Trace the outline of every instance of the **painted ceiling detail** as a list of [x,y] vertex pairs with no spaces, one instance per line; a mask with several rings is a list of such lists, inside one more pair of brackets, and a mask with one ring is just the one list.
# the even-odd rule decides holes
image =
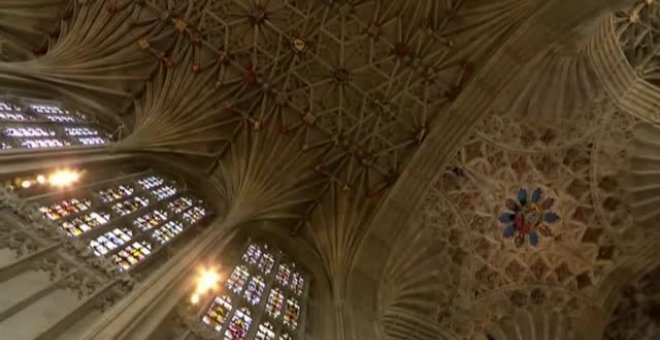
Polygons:
[[550,209],[554,206],[555,199],[551,197],[545,197],[544,192],[541,188],[536,188],[530,195],[526,189],[520,188],[517,193],[515,200],[510,198],[506,200],[505,206],[507,211],[499,216],[498,220],[505,225],[503,233],[503,238],[514,238],[516,246],[520,248],[527,240],[531,246],[538,246],[541,236],[548,237],[554,236],[549,225],[559,221],[560,217]]

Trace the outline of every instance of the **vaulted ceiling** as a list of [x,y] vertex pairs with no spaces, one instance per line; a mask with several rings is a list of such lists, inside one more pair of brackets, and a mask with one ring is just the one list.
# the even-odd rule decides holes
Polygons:
[[[316,250],[332,289],[335,338],[371,338],[375,336],[402,339],[473,338],[488,332],[503,339],[516,327],[507,316],[541,317],[572,334],[581,334],[576,322],[596,309],[617,315],[612,322],[641,330],[657,312],[657,294],[644,286],[645,275],[660,262],[651,245],[658,242],[658,155],[660,151],[658,65],[659,5],[654,1],[406,0],[103,0],[17,0],[0,2],[0,80],[15,87],[58,95],[123,126],[124,138],[114,147],[125,152],[149,152],[182,158],[206,172],[222,197],[226,218],[242,222],[263,219],[289,220],[287,233]],[[635,281],[645,295],[643,306],[620,297],[623,287]],[[529,231],[519,224],[520,216],[536,222]],[[616,330],[610,325],[606,334],[617,340]]]

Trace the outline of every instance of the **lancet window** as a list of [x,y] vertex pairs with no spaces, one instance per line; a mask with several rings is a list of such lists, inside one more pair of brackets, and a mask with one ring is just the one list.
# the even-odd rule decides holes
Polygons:
[[200,321],[203,326],[213,331],[218,339],[275,340],[292,340],[301,338],[304,306],[307,296],[307,283],[306,275],[296,263],[289,261],[283,253],[264,244],[251,242],[245,248],[235,266],[231,267],[225,282],[219,285],[219,289],[207,297],[207,301],[199,305],[197,299],[192,306],[201,313]]
[[0,97],[0,149],[34,149],[57,148],[75,145],[84,146],[105,144],[112,140],[110,135],[106,133],[102,127],[90,117],[75,110],[69,109],[57,102],[22,98],[6,98]]
[[[14,186],[18,190],[40,193],[27,198],[37,204],[44,219],[49,222],[53,228],[59,228],[71,238],[78,239],[87,244],[94,255],[115,263],[120,271],[129,271],[174,240],[188,229],[200,223],[209,213],[203,202],[188,192],[185,185],[149,169],[145,171],[121,171],[87,180],[83,180],[75,185],[78,189],[63,189],[53,190],[46,182],[50,180],[44,175],[32,175],[24,178]],[[79,172],[75,177],[85,178]]]

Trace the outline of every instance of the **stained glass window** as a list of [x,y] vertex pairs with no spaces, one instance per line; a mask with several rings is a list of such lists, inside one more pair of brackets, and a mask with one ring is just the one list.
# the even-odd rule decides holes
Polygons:
[[128,270],[138,263],[151,254],[151,244],[146,241],[142,241],[138,242],[135,242],[121,250],[117,254],[113,255],[113,259],[115,263],[119,265],[122,270]]
[[287,301],[284,313],[284,325],[285,325],[293,329],[297,328],[300,309],[297,301],[290,297]]
[[185,197],[180,197],[169,203],[168,204],[168,208],[176,213],[180,213],[191,207],[193,205],[193,201],[191,198],[187,197],[183,196]]
[[176,189],[170,186],[163,186],[153,191],[153,194],[158,200],[162,200],[166,198],[170,197],[176,194]]
[[[41,202],[39,209],[45,219],[53,222],[53,226],[66,232],[69,237],[83,237],[94,254],[115,263],[123,271],[129,270],[148,256],[161,250],[165,245],[170,243],[210,213],[204,205],[203,201],[189,195],[181,196],[184,186],[179,186],[177,182],[155,174],[151,171],[140,171],[129,166],[127,172],[117,173],[117,178],[98,177],[105,181],[101,183],[85,182],[81,189],[89,192],[56,201],[47,198],[56,195],[65,195],[67,191],[42,192],[50,189],[45,173],[29,175]],[[250,277],[246,271],[236,278],[237,289],[243,289]],[[20,177],[13,182],[18,183],[26,178]],[[11,184],[13,189],[19,188],[19,184]],[[93,236],[85,236],[93,232]],[[32,193],[24,191],[27,195]]]
[[284,286],[287,286],[291,272],[291,270],[288,265],[284,264],[280,264],[280,265],[277,272],[276,279],[278,283]]
[[249,282],[244,294],[247,301],[253,305],[258,304],[260,300],[262,295],[265,288],[265,284],[263,280],[260,276],[253,276]]
[[134,193],[133,187],[126,185],[118,185],[105,189],[106,190],[101,190],[97,193],[101,199],[105,203],[110,202],[130,196]]
[[95,256],[102,256],[115,249],[125,244],[126,242],[130,241],[133,234],[129,229],[123,228],[116,228],[90,241],[90,247],[94,252]]
[[91,201],[86,199],[71,198],[49,206],[43,206],[39,209],[43,214],[47,218],[54,221],[67,216],[79,213],[88,209],[91,207]]
[[153,236],[160,244],[164,244],[168,242],[174,238],[184,230],[183,226],[180,222],[172,221],[168,221],[165,225],[159,228],[153,232]]
[[136,196],[124,201],[116,203],[111,208],[118,214],[122,216],[130,214],[142,208],[147,206],[149,204],[149,200],[147,198],[140,196]]
[[159,209],[154,211],[137,218],[132,223],[137,226],[140,230],[144,231],[149,230],[153,228],[158,226],[167,220],[168,216],[166,211]]
[[275,320],[280,316],[284,302],[284,296],[281,291],[277,288],[273,288],[270,293],[267,303],[266,308],[266,313]]
[[258,245],[254,244],[251,244],[243,256],[243,260],[248,263],[252,264],[256,264],[258,260],[261,255],[261,249]]
[[164,179],[160,177],[156,176],[151,176],[138,180],[138,182],[142,187],[144,189],[151,189],[159,186],[163,184],[164,183]]
[[110,219],[110,214],[103,212],[91,212],[67,221],[64,221],[60,223],[61,228],[66,231],[69,236],[78,236],[88,231],[99,227],[108,223]]
[[226,284],[227,288],[228,288],[235,293],[238,294],[240,293],[246,281],[249,276],[247,269],[243,266],[237,266],[232,273]]
[[65,110],[59,103],[47,103],[39,100],[23,99],[13,99],[11,100],[0,100],[0,142],[3,149],[23,148],[27,149],[56,148],[74,145],[95,145],[104,144],[110,141],[109,135],[103,131],[97,123],[76,111]]
[[[236,264],[221,290],[227,297],[231,296],[235,304],[227,303],[222,310],[223,318],[216,318],[220,297],[215,297],[201,318],[202,323],[205,324],[224,335],[224,339],[244,339],[249,333],[250,339],[267,340],[291,340],[298,339],[301,335],[300,326],[302,309],[301,304],[305,299],[305,276],[294,262],[286,261],[281,251],[273,251],[265,244],[249,243],[240,257],[240,263]],[[251,324],[255,325],[256,329],[249,330]]]
[[263,273],[268,274],[270,273],[275,262],[273,255],[267,252],[265,252],[261,258],[259,262],[258,267]]
[[232,318],[230,323],[225,334],[225,339],[230,340],[241,340],[245,339],[250,327],[252,319],[250,311],[246,308],[242,308],[237,310]]
[[296,272],[292,274],[291,288],[297,295],[301,295],[303,293],[304,281],[304,280],[301,274],[297,272]]
[[193,224],[197,222],[206,215],[206,210],[200,207],[196,206],[188,210],[183,213],[183,218],[187,223],[192,224]]
[[256,337],[257,340],[275,340],[275,334],[273,325],[268,322],[266,322],[258,326]]
[[211,306],[202,319],[203,322],[212,327],[218,332],[222,329],[222,327],[229,315],[232,309],[231,300],[227,295],[220,297],[216,297]]

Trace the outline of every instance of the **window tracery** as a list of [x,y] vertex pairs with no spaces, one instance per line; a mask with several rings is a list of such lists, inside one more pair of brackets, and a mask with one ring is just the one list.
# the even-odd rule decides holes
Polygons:
[[287,260],[282,251],[271,249],[266,244],[249,243],[239,258],[239,262],[233,268],[216,296],[209,297],[210,303],[201,306],[202,316],[196,316],[200,323],[214,330],[217,338],[229,339],[290,340],[297,339],[302,331],[300,325],[305,300],[307,280],[296,264]]
[[79,112],[66,110],[62,105],[55,103],[47,103],[30,99],[0,99],[0,131],[1,149],[13,149],[17,148],[30,149],[57,148],[75,145],[99,145],[107,143],[111,140],[109,135],[98,128],[98,124]]

